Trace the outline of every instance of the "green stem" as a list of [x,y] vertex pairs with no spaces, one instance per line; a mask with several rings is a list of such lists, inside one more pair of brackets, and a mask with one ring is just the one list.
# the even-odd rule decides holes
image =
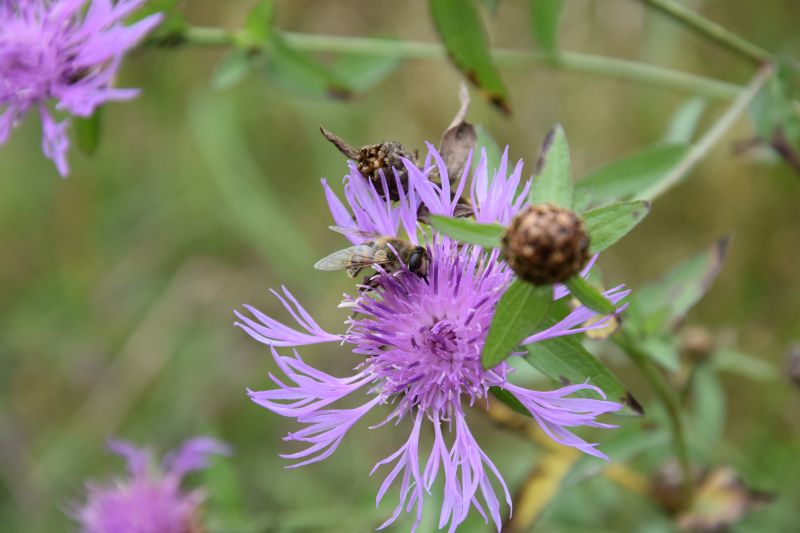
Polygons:
[[639,0],[664,13],[686,26],[724,46],[735,53],[758,64],[770,62],[773,58],[772,54],[719,25],[705,18],[674,0]]
[[748,85],[744,88],[726,111],[708,131],[692,146],[684,157],[667,175],[652,186],[638,195],[638,199],[651,200],[659,196],[679,182],[688,174],[722,138],[735,123],[742,113],[744,113],[750,104],[773,74],[774,68],[771,64],[766,64],[762,68]]
[[624,329],[620,334],[612,337],[620,348],[627,354],[650,384],[666,410],[669,418],[676,454],[681,468],[684,494],[684,504],[688,506],[692,502],[694,491],[694,483],[684,425],[680,410],[680,404],[677,397],[670,388],[659,371],[655,366],[649,356],[631,339],[626,335]]
[[[632,61],[620,59],[573,52],[559,52],[555,54],[544,52],[494,48],[491,53],[498,66],[523,67],[534,65],[549,66],[556,69],[627,80],[716,99],[733,99],[742,88],[735,84]],[[292,47],[309,52],[355,53],[380,57],[391,57],[401,59],[446,59],[447,53],[442,44],[363,37],[353,37],[287,32],[280,33]],[[191,26],[176,36],[178,42],[200,46],[231,46],[240,44],[242,40],[239,33],[222,29]]]

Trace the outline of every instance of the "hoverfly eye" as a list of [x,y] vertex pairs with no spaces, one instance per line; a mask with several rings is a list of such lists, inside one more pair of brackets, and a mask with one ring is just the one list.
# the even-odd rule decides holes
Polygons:
[[418,272],[422,267],[423,260],[423,256],[421,252],[415,250],[409,258],[408,267],[411,272]]

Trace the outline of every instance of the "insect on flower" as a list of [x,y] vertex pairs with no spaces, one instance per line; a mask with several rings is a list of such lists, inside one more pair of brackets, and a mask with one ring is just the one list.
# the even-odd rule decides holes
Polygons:
[[[485,152],[471,173],[472,151],[468,154],[462,174],[451,179],[440,153],[429,143],[429,153],[420,169],[412,160],[403,160],[408,176],[407,187],[398,181],[396,202],[378,191],[387,189],[385,174],[378,185],[360,174],[353,161],[344,182],[344,203],[323,179],[322,183],[336,228],[353,246],[321,261],[318,266],[357,271],[377,256],[375,234],[387,239],[386,246],[398,239],[428,252],[427,277],[413,272],[417,260],[383,260],[375,266],[391,264],[390,271],[381,267],[371,279],[371,290],[345,296],[339,307],[349,309],[345,333],[330,333],[322,328],[287,289],[274,293],[297,322],[296,326],[287,325],[249,306],[236,313],[239,327],[256,340],[269,346],[276,364],[286,378],[271,375],[275,388],[249,392],[252,401],[279,415],[295,418],[304,427],[284,439],[306,447],[285,455],[296,467],[324,460],[336,451],[349,429],[372,413],[388,408],[375,428],[409,419],[409,435],[395,452],[376,464],[373,472],[388,464],[390,471],[378,491],[377,504],[393,484],[399,484],[400,502],[383,526],[393,523],[403,511],[414,513],[414,530],[421,520],[424,503],[437,478],[443,480],[439,526],[454,531],[474,508],[499,528],[501,504],[495,491],[499,488],[509,506],[512,502],[501,473],[475,439],[466,421],[468,407],[479,401],[486,401],[491,387],[500,387],[519,401],[547,435],[559,443],[605,459],[605,455],[570,430],[579,426],[614,428],[597,417],[621,409],[619,402],[606,400],[603,391],[590,383],[573,384],[551,391],[530,390],[510,382],[512,370],[507,361],[487,370],[481,364],[481,351],[498,302],[515,275],[497,251],[458,243],[432,229],[420,232],[419,211],[453,217],[464,195],[470,198],[471,214],[478,222],[507,224],[525,207],[531,180],[521,183],[522,161],[509,172],[507,149],[497,169],[490,173]],[[341,344],[352,349],[353,376],[337,377],[309,365],[295,350],[300,346],[324,343]],[[602,316],[582,305],[570,310],[562,319],[521,341],[523,345],[606,326],[614,315]],[[629,293],[622,285],[604,292],[614,305]],[[434,440],[429,449],[421,448],[422,425],[431,426]],[[348,396],[363,398],[356,408],[338,407],[334,404]],[[555,285],[554,299],[569,301],[569,291],[564,285]],[[595,393],[596,398],[574,397],[579,391]],[[292,355],[278,352],[282,347],[292,348]],[[579,274],[587,276],[593,260]],[[370,260],[353,261],[355,253]]]
[[352,246],[334,253],[318,261],[313,267],[319,270],[328,271],[346,270],[350,277],[356,277],[360,271],[367,267],[379,266],[384,272],[391,273],[400,270],[405,266],[409,271],[422,277],[427,275],[429,260],[428,253],[424,247],[412,244],[409,240],[393,237],[386,237],[349,228],[341,228],[337,226],[330,226],[333,230],[345,234],[349,234],[371,239],[370,241]]

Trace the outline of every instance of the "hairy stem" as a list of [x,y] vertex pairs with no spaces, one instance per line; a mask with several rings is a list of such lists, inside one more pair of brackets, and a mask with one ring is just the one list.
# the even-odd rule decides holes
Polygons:
[[[717,99],[733,99],[742,88],[735,84],[652,65],[622,59],[572,52],[551,53],[534,51],[494,48],[491,54],[498,65],[509,67],[521,67],[540,65],[562,70],[632,81],[644,84]],[[354,37],[288,32],[280,33],[291,46],[297,49],[314,52],[356,53],[365,55],[406,59],[439,60],[447,58],[447,52],[441,44],[365,37]],[[244,40],[240,33],[217,28],[191,26],[171,37],[168,42],[172,44],[186,44],[198,46],[220,47],[242,45]]]
[[680,410],[680,404],[676,395],[670,388],[659,371],[655,366],[649,356],[638,346],[636,342],[626,336],[624,330],[618,335],[612,337],[620,348],[627,354],[650,384],[666,410],[669,418],[676,454],[681,468],[684,496],[684,504],[687,505],[693,500],[694,484],[684,425]]
[[770,63],[763,67],[748,85],[744,88],[726,111],[717,121],[690,149],[682,160],[662,179],[638,195],[638,199],[652,200],[665,192],[683,179],[707,154],[721,139],[735,123],[740,116],[745,112],[747,108],[773,74],[774,68]]
[[770,62],[773,58],[772,54],[719,25],[705,18],[674,0],[639,0],[650,6],[671,17],[687,27],[720,44],[737,54],[758,64]]

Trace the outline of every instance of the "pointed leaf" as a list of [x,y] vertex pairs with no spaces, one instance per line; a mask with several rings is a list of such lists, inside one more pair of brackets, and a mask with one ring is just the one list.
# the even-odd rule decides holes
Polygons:
[[340,99],[349,97],[351,92],[346,82],[339,77],[335,72],[303,51],[294,48],[278,35],[273,35],[265,49],[268,59],[264,69],[266,76],[293,91],[302,91],[311,96],[330,97]]
[[103,107],[97,107],[92,115],[88,117],[74,117],[73,128],[77,144],[81,151],[90,156],[94,154],[99,144],[101,135]]
[[238,48],[233,48],[225,55],[212,73],[210,83],[213,88],[218,89],[226,89],[234,86],[243,80],[250,72],[254,62],[254,58],[252,53],[246,50]]
[[492,60],[479,15],[473,0],[429,0],[429,5],[435,25],[452,60],[469,80],[480,88],[483,95],[492,103],[506,113],[510,112],[507,91]]
[[707,250],[682,263],[661,279],[633,293],[631,300],[632,314],[640,316],[636,320],[644,320],[647,324],[645,333],[654,333],[673,328],[680,324],[687,312],[700,300],[716,278],[723,266],[730,240],[726,237],[718,241]]
[[596,288],[580,276],[576,275],[569,279],[565,284],[569,289],[571,294],[587,307],[599,313],[606,314],[613,314],[616,310],[615,306]]
[[564,0],[529,0],[531,30],[534,38],[538,45],[544,50],[550,52],[554,51],[557,46],[557,35],[563,9]]
[[644,201],[631,201],[617,203],[591,210],[583,214],[582,217],[585,227],[591,238],[590,249],[592,254],[599,253],[615,243],[632,230],[650,211],[650,202]]
[[[619,402],[628,407],[620,414],[643,414],[643,410],[640,404],[624,387],[621,383],[607,367],[584,347],[576,335],[568,335],[550,339],[525,346],[528,352],[524,357],[527,362],[561,385],[588,383],[601,389],[606,395],[608,400]],[[596,398],[596,394],[583,390],[575,395]]]
[[537,286],[515,279],[503,295],[499,302],[483,348],[482,363],[485,368],[492,368],[505,360],[524,338],[534,332],[538,325],[547,318],[549,311],[553,304],[553,293],[552,286]]
[[396,70],[402,62],[399,57],[384,57],[368,54],[346,53],[338,56],[331,68],[343,82],[344,81],[352,92],[363,92],[375,86]]
[[530,411],[511,393],[497,386],[489,387],[489,392],[501,402],[516,412],[526,416],[531,417]]
[[437,215],[430,215],[430,225],[440,232],[458,241],[478,245],[486,249],[497,248],[501,247],[501,240],[506,228],[498,224],[484,224],[478,223],[473,220],[464,218],[453,218]]
[[568,145],[564,130],[560,125],[556,125],[545,137],[537,163],[529,200],[533,204],[549,203],[563,207],[570,208],[572,203],[573,191],[571,168]]
[[673,116],[669,124],[663,139],[664,143],[669,144],[687,144],[691,142],[700,119],[705,111],[708,102],[704,99],[700,97],[694,97],[683,104]]
[[250,12],[247,17],[245,22],[244,29],[248,44],[265,44],[272,34],[275,15],[275,6],[273,0],[260,0]]
[[681,144],[677,145],[656,145],[626,156],[596,169],[576,183],[577,190],[588,190],[594,199],[629,199],[656,183],[674,167],[688,152],[688,146]]

